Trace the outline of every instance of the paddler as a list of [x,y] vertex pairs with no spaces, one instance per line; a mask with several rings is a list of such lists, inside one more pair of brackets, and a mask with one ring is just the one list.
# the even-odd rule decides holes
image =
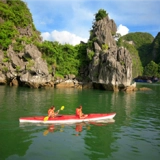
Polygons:
[[48,111],[48,117],[50,117],[54,118],[59,112],[59,109],[55,114],[54,109],[55,111],[55,106],[52,106]]
[[81,105],[77,108],[76,109],[76,116],[78,116],[80,118],[85,118],[89,115],[83,113],[82,110],[82,105]]

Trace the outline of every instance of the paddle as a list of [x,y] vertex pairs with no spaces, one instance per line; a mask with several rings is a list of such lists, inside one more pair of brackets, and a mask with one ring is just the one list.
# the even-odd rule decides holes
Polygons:
[[45,136],[50,132],[47,130],[45,130],[43,133],[44,137]]
[[[64,106],[60,106],[62,107],[56,112],[59,113],[59,111],[64,109]],[[45,118],[44,116],[44,121],[46,121],[50,118],[47,116]]]
[[[58,131],[63,132],[63,130],[64,126],[62,124],[60,129],[55,127],[54,129],[54,126],[51,125],[48,129],[43,132],[43,135],[46,136],[47,136],[47,135],[50,131],[52,133],[56,130],[60,130]],[[49,130],[50,128],[51,126],[51,131]],[[52,130],[53,130],[53,131],[52,132]]]

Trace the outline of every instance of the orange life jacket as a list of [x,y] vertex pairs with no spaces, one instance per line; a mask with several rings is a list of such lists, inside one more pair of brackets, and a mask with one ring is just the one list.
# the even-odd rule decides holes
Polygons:
[[48,111],[48,115],[53,114],[54,114],[54,110],[50,109]]
[[81,115],[81,109],[77,108],[76,109],[76,116],[80,117]]

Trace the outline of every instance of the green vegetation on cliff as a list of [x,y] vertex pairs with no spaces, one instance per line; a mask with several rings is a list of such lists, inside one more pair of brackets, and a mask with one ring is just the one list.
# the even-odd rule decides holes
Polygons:
[[13,24],[14,22],[15,27],[21,27],[23,28],[31,24],[33,25],[32,22],[33,22],[31,13],[30,12],[26,5],[23,1],[19,0],[7,0],[6,3],[0,2],[0,15],[3,20],[8,21],[12,21]]
[[[15,48],[15,51],[19,51],[24,48],[22,42],[28,43],[30,38],[30,43],[32,43],[40,39],[39,35],[41,34],[37,31],[36,30],[34,25],[33,22],[32,16],[29,10],[24,2],[20,0],[8,0],[4,1],[0,0],[0,49],[5,50],[7,50],[9,45],[14,44]],[[30,33],[28,33],[28,36],[25,32],[23,36],[21,33],[22,29],[24,33],[27,26],[30,30]]]
[[104,9],[99,9],[99,10],[95,15],[95,20],[98,21],[106,17],[108,14]]
[[18,33],[16,29],[15,28],[14,23],[11,22],[11,21],[8,21],[4,22],[4,23],[0,25],[0,49],[5,50],[7,50],[8,46],[12,43],[12,41]]

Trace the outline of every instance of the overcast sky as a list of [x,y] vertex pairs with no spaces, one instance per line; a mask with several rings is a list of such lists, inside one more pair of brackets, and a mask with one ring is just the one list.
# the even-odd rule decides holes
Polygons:
[[34,23],[36,27],[41,33],[43,40],[56,41],[63,43],[68,43],[73,45],[77,44],[81,41],[87,42],[89,36],[89,32],[92,28],[92,24],[94,21],[95,15],[99,9],[104,9],[109,14],[109,18],[114,20],[117,26],[117,32],[123,35],[133,32],[146,32],[151,34],[155,37],[160,31],[160,10],[159,8],[160,4],[160,0],[22,0],[25,1],[32,15]]

